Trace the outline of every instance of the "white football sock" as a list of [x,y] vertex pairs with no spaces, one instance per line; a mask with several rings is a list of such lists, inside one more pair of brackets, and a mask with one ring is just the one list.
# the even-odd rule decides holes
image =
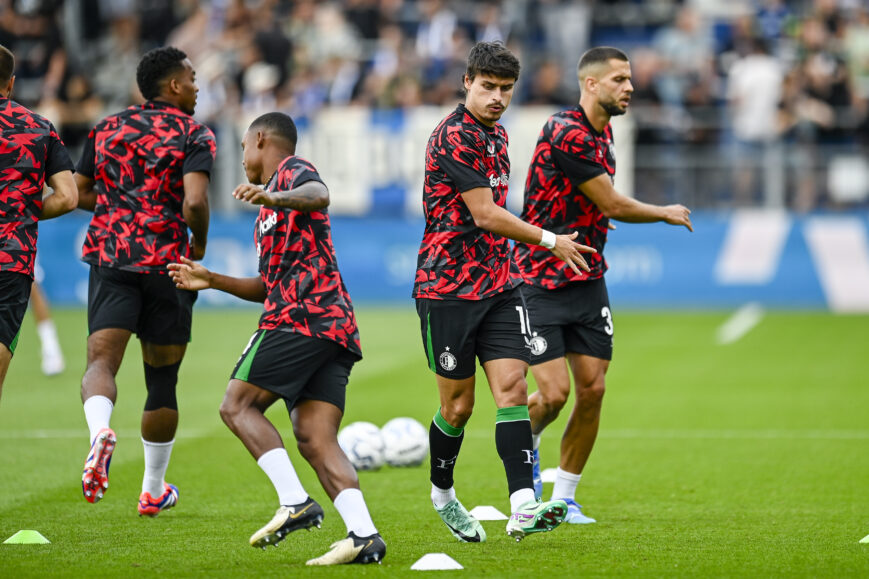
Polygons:
[[279,503],[286,506],[296,505],[307,500],[308,496],[304,489],[290,460],[286,448],[279,447],[263,453],[257,461],[257,463],[271,481],[278,495]]
[[334,501],[334,506],[344,521],[348,532],[352,532],[359,537],[365,537],[378,533],[366,505],[362,493],[359,489],[351,488],[347,488],[340,492],[336,497]]
[[457,497],[453,486],[448,489],[442,489],[432,484],[431,499],[436,508],[442,508]]
[[96,395],[84,400],[83,407],[90,434],[90,441],[93,442],[100,430],[109,427],[111,417],[113,409],[113,403],[106,396]]
[[150,494],[152,498],[159,498],[164,492],[165,476],[174,442],[174,440],[167,442],[152,442],[142,439],[144,450],[144,458],[145,468],[142,485],[142,493],[146,492]]
[[533,445],[532,448],[536,451],[539,447],[541,438],[541,434],[532,434],[532,441]]
[[525,488],[516,491],[510,495],[511,512],[517,512],[521,506],[529,502],[535,502],[536,499],[533,488]]
[[563,470],[559,467],[556,472],[556,477],[553,489],[552,499],[575,499],[575,492],[582,475],[570,473]]

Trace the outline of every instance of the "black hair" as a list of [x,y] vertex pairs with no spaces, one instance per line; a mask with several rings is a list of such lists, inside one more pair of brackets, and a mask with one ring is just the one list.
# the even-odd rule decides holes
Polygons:
[[479,74],[485,74],[499,78],[508,79],[518,79],[520,71],[520,64],[515,55],[500,41],[478,42],[471,50],[468,57],[466,75],[471,82]]
[[161,83],[174,74],[184,69],[183,62],[188,56],[182,51],[173,47],[161,47],[149,51],[143,56],[138,65],[136,73],[137,84],[144,98],[150,100],[160,95]]
[[614,59],[629,62],[627,55],[622,51],[614,47],[602,46],[592,48],[585,52],[580,59],[578,65],[577,70],[578,74],[587,67],[597,64],[606,64],[609,60]]
[[295,148],[297,141],[297,129],[293,120],[290,116],[280,112],[270,112],[257,117],[250,125],[247,131],[252,131],[261,129],[265,132],[275,135],[285,140]]
[[0,85],[6,85],[12,77],[14,73],[15,61],[14,55],[9,49],[2,45],[0,45]]

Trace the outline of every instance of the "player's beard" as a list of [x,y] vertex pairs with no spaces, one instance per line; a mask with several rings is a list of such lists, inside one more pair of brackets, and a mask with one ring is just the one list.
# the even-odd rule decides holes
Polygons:
[[623,115],[627,112],[627,108],[622,109],[617,101],[613,100],[606,102],[601,102],[600,105],[609,116],[618,116]]

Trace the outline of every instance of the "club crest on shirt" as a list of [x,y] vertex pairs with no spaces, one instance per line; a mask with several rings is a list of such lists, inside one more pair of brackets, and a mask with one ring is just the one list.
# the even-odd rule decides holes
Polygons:
[[495,151],[495,143],[491,141],[487,143],[487,154],[490,156],[494,155]]
[[439,362],[442,368],[447,371],[453,371],[457,366],[457,359],[449,350],[448,346],[445,351],[440,354],[439,358]]

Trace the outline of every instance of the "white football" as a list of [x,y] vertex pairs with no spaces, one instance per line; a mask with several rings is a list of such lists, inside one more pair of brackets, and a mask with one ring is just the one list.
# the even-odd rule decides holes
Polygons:
[[358,470],[377,470],[384,464],[384,443],[380,433],[380,429],[373,423],[362,421],[358,421],[347,425],[338,433],[338,443],[353,465]]
[[428,457],[429,445],[429,432],[419,421],[409,417],[399,417],[388,421],[381,430],[381,434],[385,448],[384,453],[386,462],[392,466],[418,466]]

